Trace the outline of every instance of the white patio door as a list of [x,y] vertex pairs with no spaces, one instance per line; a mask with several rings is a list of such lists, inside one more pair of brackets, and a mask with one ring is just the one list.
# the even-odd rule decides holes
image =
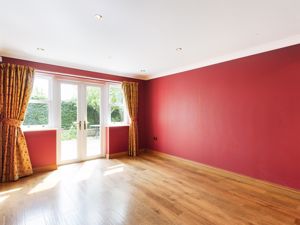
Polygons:
[[103,101],[100,100],[103,98],[103,87],[100,85],[88,84],[80,82],[59,81],[59,109],[58,118],[60,126],[58,134],[58,163],[61,164],[76,162],[99,157],[104,156],[105,139],[104,134],[104,127],[102,126],[103,110]]

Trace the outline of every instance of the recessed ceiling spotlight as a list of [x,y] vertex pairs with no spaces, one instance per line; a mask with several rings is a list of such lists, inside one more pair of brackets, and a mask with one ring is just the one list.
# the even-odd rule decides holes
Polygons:
[[38,51],[45,51],[45,49],[43,48],[38,47],[37,50]]
[[96,20],[98,20],[98,21],[102,19],[102,15],[98,14],[95,15]]
[[180,47],[181,48],[176,48],[176,51],[180,51],[184,50]]
[[141,73],[145,73],[147,71],[145,69],[141,69],[140,71]]

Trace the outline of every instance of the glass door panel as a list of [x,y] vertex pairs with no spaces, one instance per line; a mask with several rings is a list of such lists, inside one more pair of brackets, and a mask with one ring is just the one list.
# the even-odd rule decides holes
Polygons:
[[105,137],[101,134],[105,131],[101,126],[101,112],[103,103],[101,100],[103,89],[99,86],[91,84],[81,83],[74,83],[67,81],[62,81],[59,83],[60,87],[60,125],[61,129],[58,149],[58,163],[61,164],[76,162],[99,157],[104,155],[102,151],[105,147],[103,145]]
[[61,89],[60,87],[61,93],[60,103],[61,113],[61,133],[60,156],[60,161],[70,161],[78,159],[78,143],[77,139],[78,135],[78,125],[79,127],[78,118],[78,85],[74,84],[65,83],[61,83]]
[[86,141],[86,156],[87,158],[100,155],[101,151],[101,132],[100,117],[101,107],[100,109],[101,103],[101,88],[97,86],[86,86],[86,118],[88,118],[84,122]]

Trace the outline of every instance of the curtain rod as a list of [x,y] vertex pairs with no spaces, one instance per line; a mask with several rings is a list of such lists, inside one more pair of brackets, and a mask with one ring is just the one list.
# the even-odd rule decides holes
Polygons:
[[40,73],[44,73],[54,75],[58,75],[68,77],[78,78],[82,79],[98,81],[102,81],[114,83],[118,83],[119,84],[123,82],[119,81],[118,81],[106,79],[99,78],[86,76],[72,74],[57,72],[47,71],[45,70],[35,69],[35,72]]

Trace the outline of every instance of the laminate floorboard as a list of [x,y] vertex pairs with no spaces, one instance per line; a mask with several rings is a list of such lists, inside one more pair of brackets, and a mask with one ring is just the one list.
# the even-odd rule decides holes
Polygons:
[[0,184],[0,225],[95,225],[99,224],[108,225],[160,225],[190,225],[271,225],[300,224],[300,192],[281,188],[270,184],[254,181],[250,179],[224,175],[204,167],[198,166],[167,158],[156,154],[146,153],[136,158],[124,157],[112,160],[100,159],[74,164],[59,167],[56,171],[41,173],[21,179],[17,182]]

